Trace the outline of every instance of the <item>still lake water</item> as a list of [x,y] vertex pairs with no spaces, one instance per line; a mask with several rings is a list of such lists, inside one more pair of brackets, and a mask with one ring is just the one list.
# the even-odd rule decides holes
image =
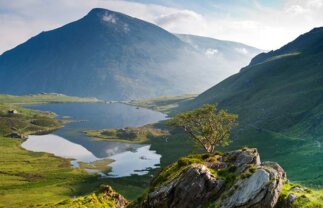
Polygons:
[[115,161],[109,165],[112,169],[109,173],[105,173],[106,176],[113,177],[118,177],[129,176],[134,174],[141,175],[148,173],[148,169],[153,169],[159,167],[161,155],[150,149],[150,145],[144,144],[131,144],[115,142],[95,141],[83,134],[83,130],[92,129],[115,128],[122,128],[130,126],[141,126],[150,123],[154,123],[165,119],[166,115],[152,110],[141,108],[137,109],[136,107],[117,103],[111,104],[89,103],[67,103],[62,104],[49,104],[26,106],[30,108],[43,111],[50,111],[58,114],[58,118],[62,118],[67,115],[72,120],[76,120],[79,122],[73,122],[65,125],[65,127],[56,131],[51,134],[36,136],[32,135],[21,145],[26,149],[34,151],[51,153],[62,157],[75,159],[71,162],[73,166],[78,166],[78,162],[91,162],[104,159],[111,159]]

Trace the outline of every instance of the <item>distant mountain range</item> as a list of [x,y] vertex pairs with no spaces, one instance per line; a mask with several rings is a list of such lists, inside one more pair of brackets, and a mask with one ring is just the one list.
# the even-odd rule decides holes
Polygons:
[[33,93],[50,92],[62,93],[77,96],[96,97],[106,99],[122,100],[143,98],[166,95],[177,95],[187,93],[201,92],[233,73],[249,62],[252,57],[262,51],[246,45],[238,43],[188,35],[174,35],[155,25],[120,13],[102,9],[93,9],[84,17],[76,21],[51,31],[43,32],[11,50],[4,53],[0,56],[0,93],[17,94],[17,95]]
[[247,67],[242,68],[240,72],[226,79],[200,95],[197,98],[183,106],[183,109],[191,109],[206,103],[217,103],[220,108],[225,108],[240,115],[241,128],[248,128],[263,129],[269,131],[288,133],[302,139],[307,138],[323,139],[323,31],[323,27],[316,28],[292,41],[278,50],[260,54],[255,57]]

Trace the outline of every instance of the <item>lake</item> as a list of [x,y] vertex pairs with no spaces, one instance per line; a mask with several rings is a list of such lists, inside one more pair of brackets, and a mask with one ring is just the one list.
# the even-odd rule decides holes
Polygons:
[[147,174],[149,170],[154,169],[159,167],[161,155],[150,149],[150,144],[130,144],[117,142],[95,141],[82,133],[84,130],[91,129],[116,128],[122,128],[130,126],[141,126],[146,124],[153,123],[166,119],[166,115],[152,110],[116,103],[111,104],[91,103],[66,103],[62,104],[54,104],[32,105],[26,107],[38,110],[55,112],[59,118],[70,119],[76,121],[65,125],[65,127],[47,135],[31,135],[21,146],[28,150],[40,152],[46,152],[54,154],[58,156],[71,159],[71,162],[74,167],[78,167],[80,162],[87,163],[92,163],[96,161],[105,160],[109,161],[109,171],[104,172],[93,169],[88,169],[89,172],[99,172],[101,176],[110,177],[122,177],[126,176]]

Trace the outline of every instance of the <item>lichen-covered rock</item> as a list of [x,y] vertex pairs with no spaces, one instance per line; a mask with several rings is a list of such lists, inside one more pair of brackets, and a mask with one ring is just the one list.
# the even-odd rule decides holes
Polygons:
[[260,165],[260,157],[258,152],[257,149],[253,148],[249,148],[251,149],[239,150],[231,151],[223,155],[224,160],[228,161],[229,162],[233,165],[237,167],[237,173],[241,173],[246,170],[249,166],[250,165]]
[[287,180],[287,176],[285,171],[283,169],[278,163],[269,161],[264,161],[266,162],[262,162],[261,165],[263,166],[267,166],[271,167],[277,171],[282,179]]
[[258,208],[273,208],[277,202],[282,188],[282,184],[283,180],[280,176],[278,172],[274,169],[266,167],[261,166],[248,178],[240,179],[229,189],[228,193],[232,194],[225,198],[221,204],[221,208],[232,208],[236,207],[243,208],[251,208],[249,207]]
[[261,164],[260,157],[257,149],[247,149],[232,151],[224,154],[210,155],[199,155],[182,158],[177,162],[164,169],[153,181],[150,193],[141,201],[140,207],[159,208],[194,208],[203,207],[210,204],[223,208],[273,208],[276,204],[281,193],[283,181],[286,179],[286,175],[282,168],[276,163],[267,162]]
[[177,207],[196,208],[201,207],[211,199],[211,197],[216,197],[223,186],[225,182],[221,179],[215,178],[205,165],[196,164],[198,165],[191,165],[184,171],[174,180],[170,183],[157,189],[149,194],[145,207],[155,208],[153,207],[160,208]]

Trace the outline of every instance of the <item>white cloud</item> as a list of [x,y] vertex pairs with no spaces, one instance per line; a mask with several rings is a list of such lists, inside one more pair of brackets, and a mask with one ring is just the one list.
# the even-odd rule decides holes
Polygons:
[[307,5],[308,7],[316,9],[321,8],[323,7],[323,0],[310,0],[306,1],[307,3]]
[[157,16],[154,20],[153,18],[153,22],[163,27],[169,28],[170,27],[177,27],[178,25],[186,23],[187,24],[193,24],[196,22],[203,21],[203,17],[195,12],[187,10],[180,10],[167,14],[163,14],[159,16]]
[[[130,15],[156,24],[172,32],[179,33],[186,33],[242,42],[264,49],[275,49],[285,44],[298,36],[314,27],[323,26],[323,0],[285,0],[285,4],[280,8],[263,7],[257,0],[254,0],[254,5],[247,8],[242,8],[236,11],[232,11],[231,5],[224,7],[221,5],[217,5],[217,9],[221,8],[222,11],[228,11],[220,14],[214,13],[201,14],[196,11],[185,9],[181,9],[153,4],[145,4],[132,2],[128,2],[123,0],[64,0],[34,0],[14,1],[0,0],[0,53],[13,47],[42,31],[53,29],[80,18],[85,15],[88,11],[95,7],[100,7],[122,12]],[[105,20],[115,22],[117,21],[112,17],[106,16]],[[124,30],[128,32],[129,27],[125,25]]]

